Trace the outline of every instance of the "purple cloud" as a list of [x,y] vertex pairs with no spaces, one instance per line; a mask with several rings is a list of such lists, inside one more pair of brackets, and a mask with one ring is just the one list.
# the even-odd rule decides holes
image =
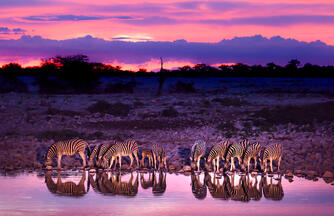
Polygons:
[[21,19],[32,21],[80,21],[95,20],[112,19],[121,20],[134,19],[133,17],[127,16],[114,16],[110,17],[104,16],[92,16],[74,15],[57,15],[51,16],[53,15],[50,15],[46,16],[32,16],[24,17]]
[[0,34],[9,35],[15,34],[13,35],[23,34],[27,31],[26,30],[19,28],[10,29],[7,27],[0,27]]
[[225,62],[241,62],[249,64],[264,64],[270,62],[274,62],[278,64],[285,64],[291,59],[298,59],[304,63],[308,62],[314,64],[326,65],[333,64],[334,54],[334,47],[318,41],[308,43],[299,41],[292,39],[286,39],[279,37],[266,38],[259,35],[248,37],[238,37],[228,40],[223,40],[217,43],[200,43],[188,42],[184,40],[179,40],[172,42],[149,41],[141,42],[109,41],[89,36],[66,40],[56,40],[44,39],[38,36],[33,37],[29,36],[23,36],[19,39],[15,40],[0,40],[0,59],[35,59],[46,58],[58,55],[65,55],[84,54],[89,56],[92,61],[101,62],[112,62],[116,60],[121,63],[130,64],[141,64],[145,62],[149,62],[152,58],[158,58],[161,56],[167,61],[189,61],[195,63],[215,64]]

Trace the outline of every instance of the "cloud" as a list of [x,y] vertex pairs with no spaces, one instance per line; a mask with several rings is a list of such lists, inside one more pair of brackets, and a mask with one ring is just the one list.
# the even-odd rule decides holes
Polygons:
[[146,41],[142,42],[109,41],[89,36],[65,40],[52,40],[39,37],[23,36],[19,39],[15,40],[0,40],[0,59],[12,59],[21,62],[27,59],[37,59],[46,58],[58,55],[65,55],[84,54],[89,56],[92,61],[99,62],[112,62],[116,61],[125,64],[141,64],[148,62],[161,56],[167,61],[186,61],[196,63],[216,64],[223,62],[241,62],[249,64],[264,64],[270,62],[274,62],[280,64],[285,64],[291,59],[298,59],[304,63],[309,62],[313,64],[327,65],[333,63],[334,53],[334,46],[330,46],[318,41],[308,43],[299,41],[292,39],[285,39],[279,36],[270,38],[266,38],[259,35],[248,37],[238,37],[227,40],[223,40],[217,43],[200,43],[188,42],[184,40],[179,40],[172,42]]
[[46,16],[30,16],[24,17],[21,19],[32,21],[80,21],[99,20],[109,19],[122,20],[129,20],[134,19],[133,17],[129,16],[93,16],[75,15],[48,15]]
[[38,0],[1,0],[0,2],[0,6],[1,8],[8,7],[22,7],[33,6],[48,5],[52,4],[52,1]]
[[5,27],[0,27],[0,34],[7,35],[16,35],[23,34],[27,31],[26,30],[19,28],[9,29],[11,28]]
[[243,18],[225,19],[223,19],[201,20],[200,23],[207,24],[231,25],[253,25],[276,26],[284,26],[300,24],[334,24],[334,16],[328,16],[306,15],[292,15],[290,16],[280,16],[258,17],[247,17]]

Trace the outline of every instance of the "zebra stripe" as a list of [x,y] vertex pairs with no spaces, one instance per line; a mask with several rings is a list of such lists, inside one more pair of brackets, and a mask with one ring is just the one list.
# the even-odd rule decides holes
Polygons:
[[[111,168],[115,159],[118,157],[119,157],[119,166],[121,170],[121,157],[124,156],[129,156],[131,161],[130,164],[130,168],[132,167],[133,161],[133,155],[135,156],[137,164],[137,167],[139,167],[139,163],[138,156],[137,151],[138,153],[138,147],[137,142],[133,140],[128,140],[130,141],[120,142],[122,143],[117,143],[111,146],[103,156],[102,159],[103,167],[106,168],[107,168],[108,161],[110,160],[110,164],[109,168]],[[116,167],[117,163],[116,165],[115,163],[115,169]]]
[[221,157],[223,161],[224,159],[225,161],[225,157],[226,151],[229,145],[229,143],[230,142],[226,141],[213,146],[210,150],[209,154],[207,158],[206,165],[206,169],[209,170],[210,170],[211,166],[211,161],[214,168],[214,172],[219,171],[219,161]]
[[201,200],[206,198],[207,192],[207,187],[205,183],[206,182],[202,183],[200,181],[200,175],[195,175],[193,172],[191,175],[191,178],[192,192],[195,197],[196,198]]
[[267,161],[270,160],[270,171],[273,171],[273,167],[272,164],[273,160],[277,160],[278,162],[278,170],[279,172],[280,164],[283,152],[283,146],[280,144],[275,144],[270,146],[265,147],[264,152],[263,150],[262,163],[261,169],[263,169],[264,166],[264,171],[266,172],[267,165]]
[[202,140],[197,140],[192,147],[191,152],[191,158],[190,156],[191,163],[191,167],[194,168],[196,167],[196,162],[197,164],[197,168],[199,172],[200,166],[200,159],[205,155],[206,149],[206,142]]
[[257,165],[257,156],[260,156],[261,149],[261,145],[257,142],[248,146],[244,154],[243,161],[244,167],[246,162],[248,167],[247,171],[249,171],[249,167],[251,159],[254,159],[255,167],[256,169]]
[[109,148],[117,142],[113,141],[109,143],[105,143],[101,145],[100,146],[99,151],[97,157],[97,166],[100,167],[101,167],[102,163],[102,158]]
[[100,145],[95,145],[89,157],[88,165],[89,167],[93,167],[94,165],[94,160],[98,152]]
[[83,161],[83,167],[87,166],[86,165],[86,161],[85,150],[87,147],[88,153],[89,156],[90,154],[90,150],[89,146],[87,142],[81,139],[77,138],[63,141],[59,141],[51,145],[48,150],[46,156],[46,160],[45,165],[47,166],[51,166],[52,164],[52,159],[56,156],[57,156],[58,162],[58,168],[61,168],[61,159],[63,155],[70,155],[68,156],[74,155],[77,151],[81,157]]
[[262,183],[263,190],[263,194],[266,199],[277,200],[282,200],[284,196],[284,193],[283,188],[281,182],[281,178],[279,178],[278,182],[275,184],[273,184],[272,179],[272,177],[270,177],[270,181],[269,185],[267,182],[267,178],[265,177],[264,177]]
[[238,161],[241,166],[243,166],[242,164],[242,160],[244,153],[246,149],[249,144],[249,141],[247,140],[243,140],[242,142],[238,143],[234,143],[230,145],[227,152],[226,157],[225,157],[227,162],[231,160],[231,166],[230,170],[231,172],[234,168],[235,170],[234,158],[238,158]]

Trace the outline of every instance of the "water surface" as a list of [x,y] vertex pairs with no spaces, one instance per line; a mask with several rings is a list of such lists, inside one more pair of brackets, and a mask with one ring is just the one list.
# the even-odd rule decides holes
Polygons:
[[201,215],[333,215],[334,207],[334,186],[327,184],[321,179],[315,182],[296,177],[290,182],[284,178],[255,175],[241,175],[215,176],[211,173],[194,174],[189,176],[155,172],[156,173],[144,173],[134,172],[121,175],[116,173],[104,173],[91,175],[86,172],[72,171],[74,172],[48,173],[40,175],[36,173],[22,174],[14,177],[0,176],[0,215],[73,215]]

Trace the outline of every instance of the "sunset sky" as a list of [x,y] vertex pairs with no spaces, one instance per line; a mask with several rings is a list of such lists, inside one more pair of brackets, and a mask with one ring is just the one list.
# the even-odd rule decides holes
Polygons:
[[[294,43],[288,46],[296,52],[286,57],[274,56],[272,60],[282,64],[290,58],[298,58],[305,61],[313,61],[313,56],[304,57],[299,55],[298,49],[302,46],[312,54],[316,52],[318,57],[324,55],[326,60],[314,60],[314,63],[325,64],[331,64],[330,59],[334,59],[334,4],[333,0],[280,0],[198,1],[183,0],[147,1],[130,0],[126,1],[100,0],[91,1],[85,0],[59,0],[55,1],[41,0],[0,0],[0,65],[10,61],[15,61],[25,65],[39,64],[41,58],[51,57],[56,54],[61,55],[73,54],[80,52],[89,56],[92,60],[136,67],[158,67],[158,58],[167,50],[159,50],[161,44],[152,45],[146,42],[168,42],[169,47],[177,46],[181,43],[185,43],[189,46],[213,46],[225,39],[237,49],[247,40],[251,44],[258,43],[259,38],[274,43],[271,38],[290,39],[295,39]],[[228,50],[214,51],[220,54],[224,51],[225,55],[217,55],[206,62],[205,54],[213,52],[205,47],[203,52],[198,52],[201,58],[185,54],[174,58],[172,54],[165,56],[168,68],[179,64],[204,63],[214,64],[231,62],[262,63],[268,60],[259,56],[255,59],[250,59],[250,53],[235,54],[230,58],[226,57]],[[145,51],[138,54],[146,57],[134,60],[124,57],[129,52],[128,47],[132,48],[138,45],[128,42],[142,42]],[[98,45],[102,40],[113,48],[116,42],[123,41],[124,53],[102,52]],[[79,45],[67,45],[65,49],[58,49],[50,48],[50,43],[59,48],[70,39],[82,38],[82,50],[75,48]],[[37,46],[28,48],[23,45],[34,39]],[[273,44],[269,46],[281,46],[281,44]],[[151,53],[145,56],[146,51]],[[300,52],[305,56],[305,51]],[[177,49],[170,52],[178,52]],[[263,53],[263,57],[269,56]]]

